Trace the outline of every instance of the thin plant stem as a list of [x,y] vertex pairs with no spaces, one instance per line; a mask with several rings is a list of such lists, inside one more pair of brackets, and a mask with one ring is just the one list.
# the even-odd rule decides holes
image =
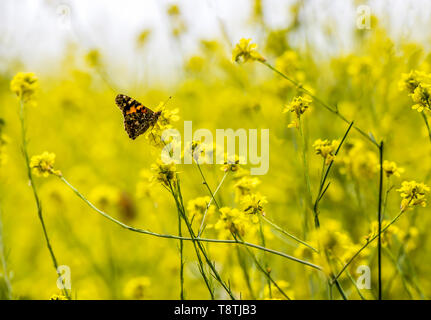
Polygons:
[[299,116],[298,120],[299,128],[298,127],[300,138],[301,136],[302,152],[303,172],[306,190],[306,201],[304,219],[304,233],[305,235],[308,230],[308,216],[307,207],[311,212],[312,210],[312,199],[310,179],[308,170],[307,147],[306,139],[304,134],[303,125],[301,118]]
[[[211,298],[211,299],[215,299],[214,293],[209,279],[206,274],[202,259],[200,253],[200,252],[195,242],[196,241],[192,241],[195,250],[198,261],[198,266],[199,272],[200,272],[209,291]],[[172,195],[175,201],[177,208],[179,219],[183,219],[182,207],[181,209],[180,204],[177,200],[177,197],[172,187],[171,182],[169,185],[170,188],[168,189]],[[184,239],[180,239],[181,242]],[[180,275],[181,279],[182,275]]]
[[318,253],[319,251],[315,248],[309,244],[286,231],[274,223],[269,219],[262,215],[259,215],[260,218],[270,225],[275,229],[285,235],[303,245],[309,248],[315,252]]
[[[328,104],[313,94],[308,90],[304,88],[301,84],[294,80],[289,77],[277,69],[267,62],[259,61],[267,67],[276,73],[296,86],[298,90],[300,90],[304,92],[312,98],[329,111],[345,122],[350,123],[353,121],[348,120],[344,115],[339,112],[338,108],[329,106]],[[363,130],[356,126],[353,127],[366,139],[377,147],[379,147],[375,140],[368,135]]]
[[[269,282],[275,286],[278,290],[287,300],[291,300],[289,296],[285,293],[277,283],[272,277],[269,271],[264,268],[256,257],[250,250],[248,247],[245,247],[248,253],[253,260],[258,269],[263,273]],[[232,234],[235,240],[239,237],[240,240],[243,241],[241,237],[238,235]]]
[[[251,257],[260,271],[265,275],[268,280],[269,281],[274,284],[277,288],[288,300],[290,299],[284,292],[276,283],[272,278],[269,272],[264,268],[256,257],[253,252],[251,252],[246,246],[247,252]],[[210,194],[214,201],[215,203],[214,195],[211,190],[201,169],[198,162],[195,163],[197,164],[203,180],[203,182],[207,187]],[[244,242],[241,237],[240,235],[237,235],[231,231],[232,238],[233,237],[236,241],[239,237],[240,241]]]
[[[259,234],[261,241],[261,245],[265,247],[266,247],[266,241],[263,229],[262,221],[263,220],[259,219]],[[270,297],[272,298],[271,281],[272,280],[268,277],[267,276],[267,281],[268,289]],[[269,272],[268,273],[269,276],[270,274],[270,268],[269,268],[267,263],[265,263],[265,271]],[[265,262],[267,259],[266,254],[264,253]]]
[[334,278],[334,280],[338,279],[346,269],[353,261],[365,248],[382,234],[394,223],[400,218],[405,211],[406,210],[402,210],[382,229],[381,229],[380,233],[372,237],[354,254],[343,267]]
[[[214,197],[211,197],[209,202],[206,207],[198,233],[198,236],[199,238],[204,230],[204,224],[207,213],[214,199]],[[225,179],[229,173],[229,170],[225,172],[225,173],[219,184],[214,192],[214,196],[217,194],[223,183]],[[202,171],[200,171],[202,176],[203,177]]]
[[[26,127],[24,106],[24,102],[20,99],[20,114],[21,130],[22,146],[22,150],[24,158],[27,171],[27,176],[32,189],[34,198],[36,203],[38,217],[42,228],[47,247],[49,252],[55,269],[58,276],[61,277],[58,267],[58,263],[48,235],[43,215],[42,206],[35,183],[33,177],[32,171],[30,165],[30,161],[27,148]],[[69,299],[71,298],[67,289],[63,287],[63,294]]]
[[64,178],[64,176],[59,176],[59,179],[64,183],[80,198],[89,206],[94,210],[105,218],[127,230],[135,232],[153,236],[161,238],[172,239],[180,240],[202,242],[218,243],[233,244],[237,244],[249,247],[268,252],[273,254],[278,255],[287,259],[293,261],[306,265],[314,269],[321,271],[322,267],[286,254],[282,252],[271,249],[255,244],[247,242],[243,242],[238,240],[222,239],[201,238],[181,237],[173,235],[167,234],[161,234],[142,229],[137,228],[127,225],[111,216],[99,209],[82,195],[81,193]]
[[[333,165],[334,161],[335,160],[331,160],[331,161],[326,169],[325,173],[323,175],[323,169],[322,172],[322,176],[319,188],[319,190],[314,203],[313,210],[315,217],[315,226],[318,227],[320,226],[319,217],[318,219],[319,212],[318,207],[319,203],[326,191],[329,186],[329,183],[326,188],[324,187],[326,183],[330,171]],[[336,156],[337,156],[350,131],[353,126],[353,122],[351,122],[343,137],[334,154]]]
[[[183,300],[184,300],[184,266],[183,247],[183,239],[179,240],[180,262],[180,299]],[[179,237],[182,237],[182,229],[181,216],[179,212],[178,213],[178,233]]]
[[13,296],[12,285],[10,280],[9,273],[7,265],[7,261],[4,244],[3,236],[3,232],[2,215],[1,206],[0,209],[0,257],[3,273],[3,277],[6,287],[6,293],[8,300],[12,300]]
[[[181,212],[183,220],[184,220],[189,231],[190,235],[193,240],[193,243],[196,243],[201,252],[204,257],[207,264],[211,270],[215,279],[221,284],[224,289],[228,294],[232,300],[236,300],[236,299],[230,289],[230,287],[225,284],[217,270],[214,263],[210,260],[205,250],[200,241],[196,241],[196,237],[192,228],[191,224],[188,219],[184,208],[181,191],[180,184],[178,177],[177,178],[176,185],[177,189],[177,193],[174,192],[171,183],[169,182],[171,190],[176,202],[178,208]],[[177,201],[179,197],[180,201]],[[198,253],[198,249],[196,252]]]
[[408,280],[408,279],[405,273],[399,263],[388,248],[384,248],[385,250],[386,255],[388,256],[390,260],[394,265],[399,274],[400,274],[402,283],[404,287],[404,288],[409,296],[409,299],[414,299],[413,295],[409,287]]
[[381,234],[382,212],[382,206],[383,184],[383,154],[384,144],[382,140],[379,147],[380,168],[379,173],[379,188],[378,211],[378,296],[379,300],[382,300],[382,267],[381,262],[382,254],[381,249],[382,251]]
[[210,193],[211,197],[213,200],[218,209],[220,209],[220,207],[217,201],[215,200],[214,195],[211,190],[211,189],[208,184],[204,176],[200,166],[199,163],[200,162],[194,162],[196,163],[200,173],[203,180],[202,184],[203,183],[207,188],[209,193]]
[[430,125],[428,121],[427,114],[426,116],[425,111],[421,112],[423,118],[427,129],[430,141],[431,143],[431,129]]
[[245,259],[239,247],[236,247],[236,252],[238,261],[241,268],[243,272],[244,278],[252,300],[256,300],[256,297],[254,293],[253,288],[251,284],[250,275],[247,269],[247,267]]

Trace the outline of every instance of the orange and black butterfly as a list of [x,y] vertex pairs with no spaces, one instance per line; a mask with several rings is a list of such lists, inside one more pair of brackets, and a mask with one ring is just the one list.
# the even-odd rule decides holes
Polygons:
[[134,140],[140,135],[144,133],[152,126],[156,123],[162,111],[154,112],[142,104],[132,98],[122,94],[118,94],[115,100],[117,105],[123,113],[124,119],[124,126],[126,131],[130,138]]

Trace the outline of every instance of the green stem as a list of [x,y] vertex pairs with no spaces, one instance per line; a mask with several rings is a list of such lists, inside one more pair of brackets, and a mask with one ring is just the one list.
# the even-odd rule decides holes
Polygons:
[[[224,289],[228,294],[232,300],[236,300],[233,294],[230,289],[230,287],[225,284],[217,270],[214,263],[210,260],[205,250],[200,241],[196,241],[196,237],[192,228],[191,224],[188,220],[184,207],[179,182],[178,178],[176,183],[177,189],[177,195],[173,190],[171,183],[169,182],[170,187],[178,208],[181,212],[183,220],[184,220],[189,231],[191,237],[194,244],[197,244],[199,250],[196,249],[197,256],[199,251],[200,250],[205,259],[207,264],[211,270],[215,279],[221,284]],[[178,202],[178,196],[181,199]]]
[[[48,250],[50,254],[54,267],[58,276],[61,277],[61,274],[58,269],[58,265],[57,260],[50,242],[43,216],[42,206],[35,183],[34,182],[32,171],[30,165],[30,161],[27,148],[26,127],[24,109],[24,104],[22,100],[20,102],[20,116],[21,126],[22,146],[22,150],[24,157],[26,167],[27,171],[27,176],[29,180],[33,193],[34,198],[36,203],[38,217],[42,227],[44,236]],[[63,288],[63,291],[66,297],[69,299],[71,298],[67,289]]]
[[127,230],[134,232],[140,233],[157,237],[161,238],[172,239],[189,241],[204,242],[216,243],[233,244],[237,244],[249,247],[268,252],[273,254],[278,255],[287,259],[293,261],[306,265],[317,270],[321,271],[322,267],[286,254],[285,253],[257,245],[252,243],[239,241],[240,240],[219,239],[201,238],[181,237],[173,235],[165,234],[161,234],[142,229],[136,228],[125,224],[116,219],[99,209],[95,206],[88,200],[74,187],[62,176],[59,176],[59,179],[64,183],[80,198],[89,206],[94,210],[105,218]]
[[6,294],[9,300],[12,300],[13,297],[12,288],[11,282],[9,276],[9,272],[7,266],[7,262],[4,245],[3,240],[3,232],[2,217],[1,206],[0,208],[0,256],[3,273],[3,277],[6,287]]
[[318,250],[310,245],[304,241],[291,234],[280,227],[264,216],[263,215],[259,215],[260,218],[270,225],[275,229],[285,235],[303,245],[309,248],[315,252],[318,253]]
[[431,143],[431,130],[427,117],[425,113],[425,111],[421,112],[423,118],[427,129],[430,141]]
[[383,184],[383,152],[384,144],[382,140],[379,147],[380,166],[379,175],[379,188],[378,211],[378,296],[379,300],[382,300],[382,268],[381,261],[382,255],[381,257],[382,252],[381,251],[382,247],[381,240],[381,234],[382,212],[382,206]]
[[[333,165],[334,161],[335,160],[331,160],[321,180],[318,193],[313,207],[313,211],[315,216],[315,221],[316,227],[319,227],[320,223],[318,218],[319,212],[318,207],[319,203],[327,189],[329,185],[329,183],[325,189],[324,187],[330,171]],[[337,156],[352,127],[353,126],[353,122],[351,122],[335,152],[334,155]]]
[[381,229],[380,233],[374,236],[365,243],[348,261],[335,277],[334,280],[338,279],[346,269],[353,261],[365,248],[382,234],[394,223],[398,220],[405,211],[406,210],[402,210],[382,229]]
[[[192,241],[196,254],[198,261],[198,266],[199,272],[200,272],[210,294],[212,300],[216,299],[215,298],[213,290],[209,279],[206,274],[201,256],[199,249],[198,249],[195,241]],[[169,191],[173,197],[175,201],[177,208],[179,219],[183,218],[183,213],[180,204],[177,199],[177,196],[174,191],[170,182],[169,183]],[[180,275],[180,279],[184,276]],[[180,239],[181,242],[184,239]],[[181,270],[180,273],[182,273]]]
[[[308,170],[307,149],[307,144],[303,129],[303,124],[301,119],[300,116],[298,120],[299,124],[299,131],[301,139],[302,147],[303,172],[306,189],[306,200],[304,220],[304,233],[305,235],[308,230],[308,216],[307,207],[311,212],[312,210],[312,199],[311,186],[309,174]],[[316,221],[316,216],[315,219]]]
[[[222,185],[229,172],[230,171],[226,171],[222,179],[216,189],[207,206],[204,214],[202,220],[198,233],[198,236],[199,238],[204,230],[204,224],[207,213],[214,199],[214,197],[218,192]],[[204,177],[201,170],[200,169],[199,164],[198,166],[202,176],[204,179]]]
[[[180,252],[180,299],[183,300],[184,300],[184,266],[183,247],[183,240],[179,240],[180,246],[179,250]],[[178,213],[178,233],[179,237],[182,237],[182,230],[181,216],[179,212]]]
[[210,193],[211,197],[219,210],[220,208],[220,207],[216,200],[215,201],[214,195],[211,190],[204,176],[200,166],[198,162],[194,162],[196,163],[200,173],[203,180],[202,184],[203,183],[207,188],[209,193]]
[[[246,246],[247,252],[253,260],[260,271],[267,277],[268,281],[272,282],[283,295],[289,300],[291,300],[290,299],[272,278],[269,272],[264,268],[256,257],[253,252],[251,252]],[[195,163],[197,164],[203,180],[203,182],[207,187],[210,194],[212,198],[215,202],[214,195],[211,190],[201,169],[198,162]],[[243,242],[242,238],[238,235],[237,235],[232,232],[231,233],[232,237],[237,241],[237,237]]]
[[[353,121],[348,120],[345,116],[340,113],[338,109],[330,106],[322,100],[303,87],[300,83],[292,79],[277,69],[267,62],[259,61],[263,64],[276,73],[296,86],[298,90],[300,90],[304,92],[321,105],[329,111],[334,114],[342,120],[347,123],[351,123]],[[380,147],[374,140],[361,129],[356,126],[353,127],[366,139],[377,147]]]

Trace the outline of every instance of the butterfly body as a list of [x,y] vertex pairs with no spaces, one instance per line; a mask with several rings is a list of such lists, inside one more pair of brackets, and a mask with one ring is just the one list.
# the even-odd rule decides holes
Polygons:
[[144,133],[157,122],[158,119],[162,111],[154,112],[136,100],[132,98],[122,94],[118,94],[115,100],[117,105],[123,113],[124,119],[124,126],[127,133],[132,140],[136,139],[140,135]]

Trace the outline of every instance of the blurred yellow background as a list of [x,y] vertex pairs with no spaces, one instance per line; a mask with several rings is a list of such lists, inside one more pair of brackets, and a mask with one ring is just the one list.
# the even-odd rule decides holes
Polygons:
[[[417,17],[407,10],[402,17],[400,1],[386,16],[375,13],[383,6],[371,1],[370,29],[359,29],[356,24],[358,1],[352,1],[348,6],[335,2],[285,1],[256,1],[241,1],[233,7],[214,1],[194,12],[191,1],[157,4],[157,25],[135,22],[121,30],[135,30],[121,41],[121,34],[114,34],[112,44],[102,26],[114,33],[115,26],[128,21],[126,11],[120,11],[118,21],[112,14],[94,29],[74,20],[74,5],[45,1],[37,8],[42,16],[50,13],[66,25],[63,37],[65,48],[49,47],[36,47],[33,59],[32,48],[22,43],[27,53],[15,49],[7,21],[2,24],[5,48],[0,57],[0,111],[2,144],[0,148],[0,199],[3,249],[0,282],[0,298],[47,299],[62,292],[56,286],[57,276],[43,236],[21,149],[20,103],[10,84],[17,72],[34,72],[39,84],[31,105],[26,106],[28,150],[30,156],[51,152],[56,155],[55,167],[75,187],[100,209],[126,224],[164,234],[178,234],[178,214],[174,199],[162,185],[147,180],[151,166],[160,156],[160,150],[152,146],[144,136],[130,141],[123,127],[123,117],[114,100],[118,93],[128,94],[153,110],[170,97],[165,110],[178,110],[179,119],[170,124],[182,132],[184,121],[193,121],[193,129],[270,129],[270,159],[268,175],[248,177],[248,192],[266,197],[261,214],[289,232],[309,243],[328,247],[333,265],[327,265],[305,247],[261,221],[262,229],[246,229],[242,237],[249,242],[260,244],[264,233],[265,246],[324,267],[323,272],[263,251],[250,249],[290,299],[340,299],[339,291],[328,294],[327,273],[339,271],[376,227],[379,183],[379,152],[370,139],[385,142],[384,160],[395,161],[401,175],[385,174],[383,194],[383,218],[389,222],[400,210],[400,188],[403,181],[429,182],[431,170],[431,143],[422,114],[429,116],[430,106],[419,113],[411,108],[415,103],[405,86],[407,74],[414,69],[423,73],[424,91],[428,90],[431,59],[428,34],[408,36],[409,24],[401,32],[393,17],[417,20],[422,30],[429,30],[429,23],[420,19],[420,6],[428,6],[425,2],[415,2]],[[180,299],[179,242],[127,231],[100,216],[53,175],[46,178],[34,176],[41,202],[47,231],[59,264],[71,267],[72,299]],[[382,269],[383,297],[389,299],[426,299],[431,295],[430,270],[429,208],[413,205],[383,237]],[[365,138],[352,128],[335,160],[328,179],[331,183],[319,206],[321,231],[313,230],[313,214],[307,204],[309,195],[315,200],[322,172],[322,156],[314,151],[313,143],[318,139],[341,140],[349,125],[313,99],[307,111],[301,114],[301,132],[288,124],[296,120],[294,112],[283,112],[302,91],[258,61],[239,64],[232,61],[232,51],[240,38],[250,38],[267,62],[337,110],[372,138]],[[237,298],[260,299],[286,298],[267,279],[244,247],[231,244],[203,243],[221,276]],[[339,280],[348,299],[373,299],[377,297],[377,245],[374,241],[349,267]],[[196,165],[177,165],[187,215],[193,216],[195,199],[207,204],[210,196]],[[187,299],[207,299],[211,297],[198,269],[196,254],[191,242],[184,241],[184,292]],[[221,206],[241,209],[239,173],[228,174],[216,197]],[[231,234],[217,228],[221,213],[212,206],[204,237],[233,239]],[[209,186],[214,191],[224,175],[220,165],[201,165]],[[356,289],[356,268],[362,264],[371,268],[371,289]],[[193,16],[211,15],[215,23],[199,32]],[[215,289],[215,299],[230,297],[205,268]],[[12,16],[24,7],[6,0],[3,13]],[[329,18],[337,17],[338,12],[346,12],[343,30]],[[311,23],[314,14],[319,17],[319,8],[326,8],[322,16],[329,19]],[[238,8],[243,27],[235,22],[235,15],[225,12]],[[19,30],[30,30],[30,22],[21,19]],[[162,42],[158,37],[161,23],[165,34]],[[39,34],[41,41],[52,33]],[[275,12],[282,8],[286,18]],[[146,4],[149,13],[155,4]],[[198,230],[198,219],[191,224]],[[304,155],[307,161],[304,180]],[[126,7],[134,11],[132,1]],[[94,14],[97,5],[87,12]],[[183,224],[183,235],[189,235]]]

